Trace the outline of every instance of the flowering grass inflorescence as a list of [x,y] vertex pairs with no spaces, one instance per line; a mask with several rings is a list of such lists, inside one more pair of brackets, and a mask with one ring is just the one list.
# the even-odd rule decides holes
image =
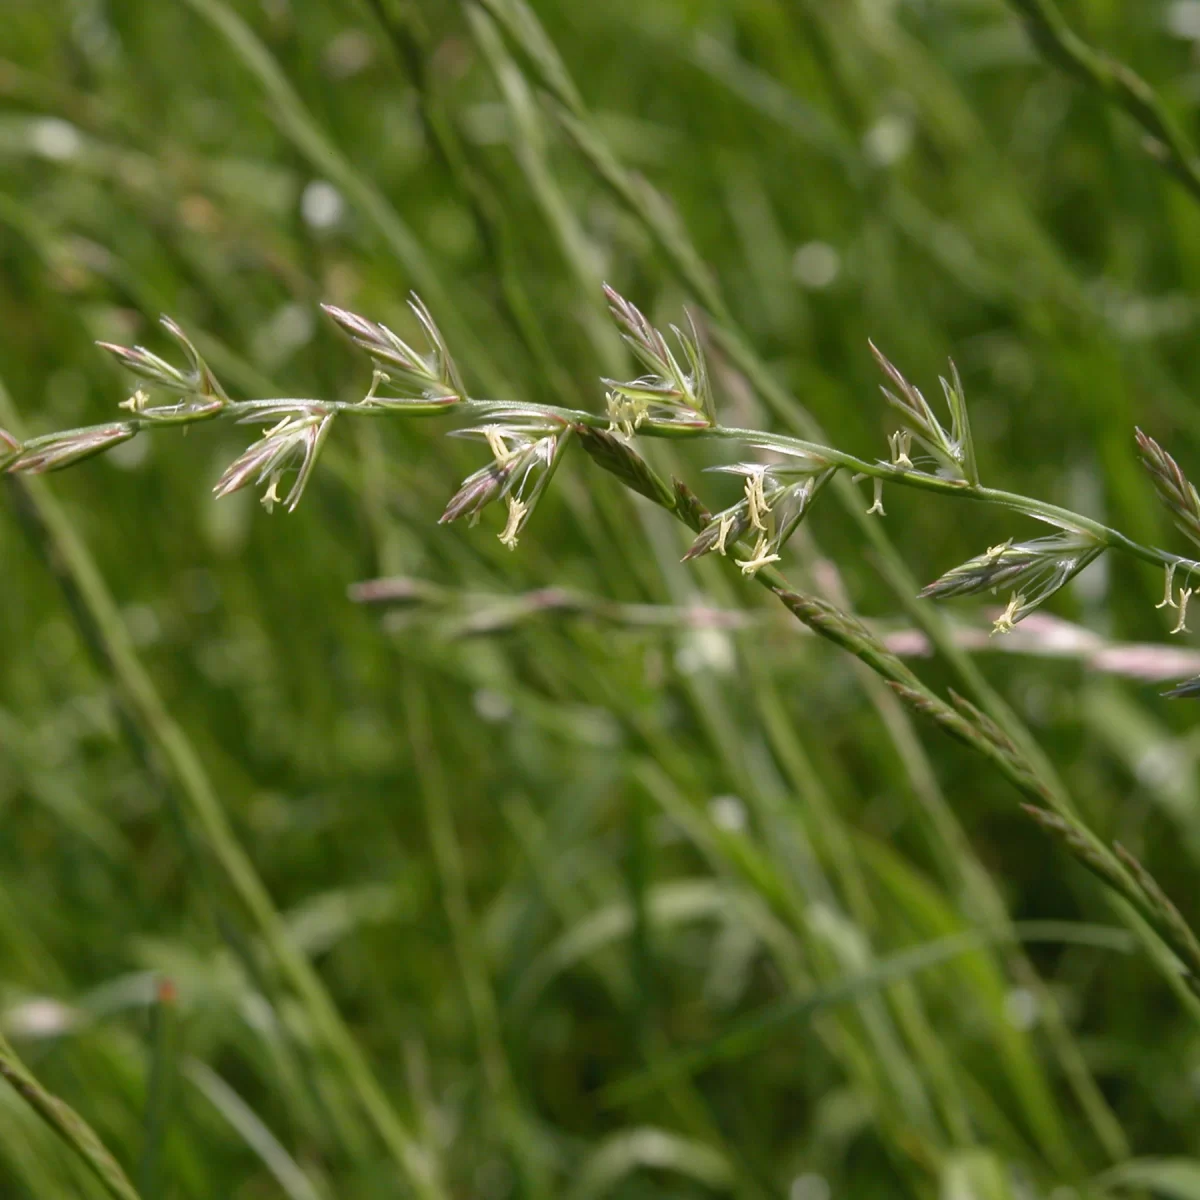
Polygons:
[[[890,483],[989,502],[1057,527],[1053,536],[1001,543],[949,571],[922,591],[930,599],[1010,592],[994,630],[1005,632],[1052,596],[1105,551],[1118,550],[1164,568],[1167,604],[1180,610],[1175,631],[1183,631],[1196,561],[1138,543],[1090,518],[1035,499],[983,486],[980,480],[962,383],[953,362],[941,385],[951,420],[947,429],[923,395],[872,343],[871,350],[886,378],[882,391],[903,422],[889,441],[888,459],[870,460],[799,438],[721,426],[699,333],[689,316],[687,331],[672,325],[678,352],[634,304],[606,285],[605,296],[620,333],[646,373],[628,381],[605,379],[605,415],[555,407],[472,398],[433,315],[415,295],[409,305],[430,346],[423,355],[386,326],[332,305],[323,309],[370,359],[374,372],[367,392],[356,403],[292,398],[232,401],[189,338],[165,316],[161,325],[181,347],[186,364],[180,368],[144,348],[99,343],[137,376],[142,384],[124,404],[128,419],[20,441],[0,429],[0,470],[41,473],[71,465],[154,428],[224,418],[243,423],[268,423],[269,428],[225,471],[213,490],[220,497],[249,486],[260,487],[266,508],[280,502],[290,513],[300,501],[334,421],[340,416],[431,415],[461,410],[478,421],[455,434],[482,440],[491,460],[467,478],[443,511],[440,521],[477,520],[489,504],[504,504],[507,514],[499,539],[513,549],[576,431],[603,431],[629,445],[641,437],[703,437],[732,440],[774,458],[713,468],[742,476],[745,493],[737,503],[707,518],[684,558],[733,553],[747,576],[780,561],[784,547],[837,471],[874,481],[872,512],[883,514],[882,488]],[[1139,429],[1136,443],[1159,496],[1181,531],[1200,545],[1200,496],[1172,457]],[[626,463],[624,482],[651,497],[645,482],[629,478]],[[1191,682],[1175,694],[1192,694]]]

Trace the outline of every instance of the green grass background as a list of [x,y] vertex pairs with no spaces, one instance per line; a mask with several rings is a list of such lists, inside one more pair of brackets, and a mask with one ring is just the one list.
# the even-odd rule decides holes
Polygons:
[[[1150,964],[1118,934],[1097,886],[1021,815],[1010,787],[935,730],[913,725],[887,690],[715,562],[681,566],[681,529],[572,454],[513,555],[497,543],[494,512],[475,529],[435,524],[444,502],[481,456],[434,420],[338,427],[298,512],[267,516],[248,492],[214,503],[208,489],[249,437],[233,426],[167,432],[0,499],[0,1026],[44,1084],[91,1122],[145,1197],[387,1197],[414,1194],[405,1146],[453,1197],[934,1197],[967,1200],[1200,1193],[1200,1028]],[[802,409],[842,448],[874,456],[890,430],[867,337],[928,391],[952,354],[965,383],[984,481],[1080,509],[1142,540],[1181,548],[1132,452],[1137,423],[1200,474],[1200,206],[1155,166],[1130,121],[1040,60],[1000,0],[532,0],[533,24],[496,20],[523,7],[498,0],[7,0],[0,15],[0,381],[31,433],[109,419],[131,385],[93,340],[166,347],[154,318],[174,315],[235,395],[358,397],[370,372],[316,310],[329,300],[416,335],[403,299],[415,287],[438,318],[475,395],[600,408],[603,376],[634,371],[603,315],[602,278],[666,324],[689,306],[741,331],[756,366],[714,349],[717,402],[730,424],[793,429]],[[1065,662],[984,653],[977,664],[1037,736],[1091,827],[1134,848],[1191,919],[1200,919],[1200,794],[1195,708]],[[1079,0],[1063,8],[1074,28],[1145,75],[1187,128],[1200,101],[1200,4]],[[910,594],[830,498],[784,561],[790,576],[870,617],[905,623]],[[919,583],[1027,527],[995,511],[889,490],[885,532]],[[1054,611],[1115,639],[1167,640],[1159,575],[1114,558],[1053,602]],[[99,1196],[77,1162],[7,1088],[0,1090],[0,1196]],[[546,616],[511,599],[550,584],[625,603],[746,610],[735,632]],[[438,584],[437,603],[384,613],[349,602],[348,586],[386,574]],[[686,446],[656,455],[717,507],[733,495],[711,452]],[[953,665],[932,658],[918,669],[939,690],[958,683]],[[962,602],[953,618],[984,628],[983,609]],[[781,387],[765,404],[754,370]]]

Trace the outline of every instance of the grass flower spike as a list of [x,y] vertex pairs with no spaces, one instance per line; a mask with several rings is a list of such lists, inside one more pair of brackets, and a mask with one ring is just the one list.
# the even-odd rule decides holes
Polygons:
[[684,557],[685,563],[711,552],[727,554],[741,538],[752,532],[757,535],[755,549],[747,560],[739,560],[745,573],[752,574],[763,565],[779,560],[779,552],[800,525],[820,491],[837,470],[826,461],[815,457],[802,456],[803,465],[742,463],[711,469],[743,476],[745,480],[744,497],[735,505],[715,515],[694,541]]
[[[134,436],[136,430],[131,424],[115,423],[36,438],[18,447],[0,462],[6,472],[40,474],[62,469],[104,452]],[[12,440],[5,435],[5,444]]]
[[549,422],[539,413],[523,413],[519,409],[510,411],[514,419],[506,422],[485,424],[459,432],[458,436],[477,438],[485,441],[492,453],[492,462],[468,477],[447,505],[439,523],[448,523],[465,516],[475,521],[489,503],[504,500],[509,514],[499,539],[508,549],[516,549],[519,536],[551,478],[570,436],[570,426],[562,422]]
[[[839,471],[871,481],[875,496],[869,512],[881,514],[884,483],[994,504],[1058,527],[1054,536],[1004,543],[949,571],[920,594],[925,598],[944,599],[1010,589],[1010,597],[994,631],[1005,632],[1050,598],[1105,550],[1116,550],[1165,569],[1169,603],[1179,609],[1179,633],[1193,589],[1169,590],[1178,570],[1185,582],[1200,572],[1200,563],[1135,541],[1093,519],[1036,499],[983,486],[979,481],[962,382],[953,364],[941,385],[951,418],[947,429],[920,392],[873,344],[872,350],[888,381],[883,391],[906,425],[889,437],[887,458],[869,458],[792,436],[721,426],[697,330],[670,327],[680,349],[678,354],[638,307],[606,285],[605,296],[620,332],[648,374],[625,384],[606,379],[607,413],[471,398],[432,315],[415,295],[409,305],[431,344],[423,356],[385,326],[338,307],[324,309],[375,364],[374,379],[362,399],[351,402],[298,399],[230,400],[178,325],[164,319],[164,328],[182,347],[188,365],[179,369],[149,351],[104,345],[147,384],[125,403],[127,421],[78,429],[20,444],[8,434],[0,438],[0,470],[48,470],[71,464],[154,427],[217,419],[276,422],[226,470],[214,489],[219,497],[250,485],[262,487],[264,505],[296,508],[336,416],[423,415],[462,409],[478,421],[460,435],[482,439],[491,450],[491,460],[465,480],[442,512],[441,523],[477,518],[491,502],[506,505],[501,543],[514,549],[570,442],[578,438],[591,458],[629,487],[679,515],[696,533],[684,561],[715,552],[731,556],[749,577],[781,561],[783,549],[829,480]],[[711,516],[680,481],[664,482],[633,447],[637,439],[685,436],[730,441],[772,456],[771,462],[740,462],[717,468],[743,477],[743,495],[735,504]],[[1171,457],[1139,430],[1138,448],[1163,501],[1184,532],[1200,543],[1200,496]],[[169,405],[152,403],[155,388],[178,397]],[[933,460],[933,471],[910,454],[917,445]],[[285,476],[294,469],[296,477],[281,497]]]
[[[409,307],[422,327],[430,346],[430,354],[422,355],[387,327],[332,305],[323,305],[323,310],[376,364],[376,380],[363,403],[377,407],[405,409],[410,415],[440,412],[465,400],[466,392],[457,368],[439,329],[423,302],[415,295],[410,298]],[[394,397],[380,396],[375,393],[379,383],[387,384],[401,394]]]
[[975,595],[1007,588],[1014,589],[1005,613],[995,622],[995,632],[1006,632],[1066,584],[1103,552],[1104,546],[1088,533],[1081,531],[1064,531],[1059,534],[1014,544],[1011,540],[989,548],[986,552],[951,570],[919,593],[925,598],[943,598]]
[[[99,346],[115,357],[126,368],[153,387],[187,398],[194,404],[215,404],[219,408],[228,398],[216,377],[191,341],[176,322],[167,316],[161,316],[160,326],[180,345],[188,364],[186,369],[178,368],[141,346],[125,347],[105,342],[97,342]],[[150,415],[157,411],[143,407],[136,409],[146,415]]]
[[603,288],[612,314],[625,341],[649,374],[629,382],[603,381],[609,389],[609,413],[613,423],[630,435],[646,421],[664,432],[698,432],[717,424],[714,401],[698,332],[690,318],[688,334],[673,324],[671,329],[685,357],[688,369],[684,370],[661,332],[650,323],[639,309],[606,284]]
[[[904,430],[931,454],[942,471],[971,485],[978,485],[979,479],[964,393],[956,366],[950,362],[951,380],[939,379],[951,416],[951,427],[948,432],[939,421],[919,389],[912,385],[881,351],[871,342],[869,346],[879,366],[895,389],[883,386],[881,390],[889,402],[903,417],[908,428]],[[899,465],[912,465],[908,457],[908,440],[898,435],[892,442],[892,460]]]
[[1177,528],[1195,544],[1200,545],[1200,495],[1174,459],[1153,439],[1137,428],[1134,435],[1142,462],[1152,479],[1159,499],[1170,514]]
[[[216,497],[223,497],[250,485],[267,487],[261,501],[270,512],[275,503],[282,503],[288,512],[294,511],[307,485],[321,448],[332,424],[333,414],[323,405],[312,403],[295,409],[261,410],[245,420],[263,420],[282,413],[281,419],[244,453],[229,466],[213,489]],[[285,498],[278,496],[278,487],[285,472],[296,468],[296,476]]]

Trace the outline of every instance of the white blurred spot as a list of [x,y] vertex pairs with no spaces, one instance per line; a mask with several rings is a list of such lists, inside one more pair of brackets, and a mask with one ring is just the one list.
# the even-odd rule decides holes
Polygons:
[[810,1172],[801,1175],[794,1179],[789,1190],[789,1200],[830,1200],[831,1192],[830,1186],[823,1176]]
[[486,688],[479,688],[474,694],[472,698],[475,711],[480,718],[490,723],[497,723],[507,720],[512,716],[513,708],[511,700],[500,692]]
[[308,306],[297,303],[288,303],[281,306],[255,333],[252,340],[252,351],[256,359],[270,368],[277,368],[310,341],[315,331],[315,319],[312,311]]
[[81,1013],[53,998],[43,997],[34,999],[15,1005],[4,1014],[3,1026],[10,1035],[17,1038],[36,1038],[57,1036],[71,1031],[81,1023]]
[[708,807],[710,816],[714,824],[724,830],[731,832],[741,832],[746,828],[747,816],[745,805],[737,796],[727,794],[711,797]]
[[277,1031],[278,1025],[274,1011],[271,1006],[259,992],[249,992],[242,997],[240,1004],[243,1018],[249,1027],[259,1033],[272,1034]]
[[1174,780],[1185,778],[1188,768],[1189,752],[1164,739],[1152,743],[1138,756],[1134,764],[1135,773],[1140,783],[1151,789],[1162,789]]
[[877,166],[890,166],[905,156],[912,145],[913,131],[911,119],[901,114],[893,113],[882,116],[864,136],[864,152],[869,161]]
[[45,158],[56,161],[63,161],[73,158],[82,148],[82,138],[75,126],[59,118],[48,117],[33,121],[30,130],[30,140],[33,150]]
[[1177,0],[1168,7],[1164,20],[1164,25],[1168,32],[1183,39],[1200,41],[1200,2],[1196,0]]
[[1029,989],[1018,987],[1010,990],[1005,999],[1005,1014],[1010,1025],[1023,1032],[1032,1029],[1037,1022],[1039,1011],[1039,1004],[1037,998]]
[[836,249],[824,241],[810,241],[797,249],[792,261],[792,273],[797,282],[810,290],[820,290],[828,287],[836,280],[841,268],[841,259]]
[[313,180],[306,185],[301,196],[301,214],[305,222],[314,229],[328,229],[338,224],[344,214],[345,206],[344,199],[336,187],[324,180]]
[[735,655],[732,641],[726,633],[713,629],[691,631],[681,639],[681,644],[675,655],[675,665],[682,674],[692,674],[707,669],[723,675],[731,672],[735,664]]
[[324,55],[324,61],[327,72],[332,76],[339,79],[349,78],[359,73],[369,65],[373,57],[373,46],[370,38],[364,31],[357,29],[348,29],[335,36],[329,44]]

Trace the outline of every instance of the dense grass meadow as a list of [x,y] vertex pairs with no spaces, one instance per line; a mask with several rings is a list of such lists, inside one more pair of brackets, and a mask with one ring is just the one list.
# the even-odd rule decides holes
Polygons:
[[[1196,563],[1163,569],[1200,528],[1200,319],[1200,1],[1135,0],[2,0],[0,30],[0,886],[0,1197],[219,1200],[701,1200],[1083,1200],[1200,1198],[1200,865],[1200,708],[1165,690],[1200,671],[1200,645],[1181,626]],[[373,321],[424,348],[411,291],[427,305],[459,372],[446,413],[333,418],[299,506],[265,511],[253,486],[214,499],[213,488],[260,432],[224,418],[150,430],[58,474],[35,474],[38,435],[147,416],[137,380],[97,340],[187,363],[159,314],[174,318],[230,398],[359,403],[372,385]],[[486,399],[578,412],[518,504],[439,525],[452,496],[465,514],[523,443],[449,438]],[[662,330],[693,317],[716,417],[703,416],[695,361],[667,407],[627,383],[647,370],[628,350],[617,292]],[[804,479],[803,522],[774,561],[751,567],[763,475],[705,472],[748,460],[845,470]],[[938,376],[957,366],[972,433],[941,444],[918,410],[889,407],[868,339],[946,416]],[[975,586],[1019,553],[1053,595],[1011,633],[988,636],[1010,593]],[[1053,527],[975,490],[978,482],[1092,519]],[[782,457],[712,433],[714,422],[774,434]],[[710,530],[731,552],[680,560],[718,511]],[[885,478],[879,515],[870,481],[852,481],[857,459]],[[805,459],[788,436],[856,457]],[[943,594],[920,600],[920,588],[966,563]]]

